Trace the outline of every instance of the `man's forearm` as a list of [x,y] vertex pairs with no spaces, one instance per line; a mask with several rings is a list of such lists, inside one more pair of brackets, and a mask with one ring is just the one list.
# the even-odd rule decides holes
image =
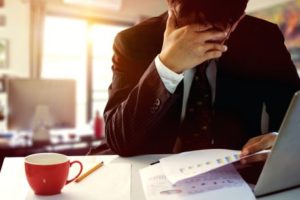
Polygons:
[[[143,75],[137,85],[132,88],[126,99],[123,100],[114,105],[110,105],[110,102],[109,102],[104,115],[106,123],[106,136],[108,144],[113,151],[123,156],[129,156],[146,153],[149,150],[145,148],[145,143],[147,143],[149,137],[154,138],[156,133],[148,133],[158,123],[165,113],[177,98],[177,94],[176,93],[172,95],[165,87],[157,71],[154,63],[153,62]],[[115,94],[123,91],[118,91],[118,88],[111,88],[110,94]],[[118,97],[111,96],[110,101],[116,101],[114,98]]]

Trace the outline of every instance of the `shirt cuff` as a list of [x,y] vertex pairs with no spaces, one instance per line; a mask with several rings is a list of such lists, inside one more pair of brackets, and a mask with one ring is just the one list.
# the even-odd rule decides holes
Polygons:
[[176,89],[179,84],[183,79],[184,78],[183,74],[178,74],[175,72],[166,67],[161,61],[159,57],[160,56],[156,56],[155,61],[155,65],[159,75],[167,90],[172,94],[174,93]]

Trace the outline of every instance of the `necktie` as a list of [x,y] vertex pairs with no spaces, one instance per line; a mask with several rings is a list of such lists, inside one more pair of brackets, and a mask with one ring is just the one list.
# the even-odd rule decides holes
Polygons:
[[212,107],[212,94],[208,79],[206,75],[206,71],[209,63],[206,63],[201,65],[197,66],[195,75],[193,80],[187,105],[186,115],[181,127],[181,132],[180,136],[181,144],[181,151],[185,151],[202,149],[213,148],[212,125],[213,108]]

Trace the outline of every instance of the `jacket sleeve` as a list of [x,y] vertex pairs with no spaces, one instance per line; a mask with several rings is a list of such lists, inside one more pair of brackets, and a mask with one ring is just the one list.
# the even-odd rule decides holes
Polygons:
[[267,112],[269,115],[269,132],[277,132],[279,129],[286,112],[294,93],[300,89],[300,82],[298,73],[289,53],[284,43],[284,38],[281,32],[278,27],[274,25],[273,33],[270,36],[273,42],[265,44],[271,47],[272,51],[266,52],[266,56],[272,58],[271,64],[271,68],[269,72],[271,75],[269,80],[266,80],[266,89],[264,94]]
[[[113,64],[112,68],[113,72],[113,79],[109,89],[109,99],[104,112],[104,117],[106,125],[106,137],[109,147],[116,153],[122,156],[131,156],[141,154],[149,153],[144,147],[150,137],[154,137],[158,138],[158,133],[148,131],[156,125],[166,112],[179,96],[176,92],[173,94],[169,93],[165,87],[156,69],[154,61],[148,66],[143,66],[139,60],[135,59],[131,56],[131,52],[126,44],[127,41],[119,34],[116,38],[114,44],[114,49]],[[153,144],[153,148],[155,148],[155,144]]]

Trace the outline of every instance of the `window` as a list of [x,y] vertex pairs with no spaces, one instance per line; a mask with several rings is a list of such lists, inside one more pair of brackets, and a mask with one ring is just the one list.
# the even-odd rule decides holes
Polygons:
[[92,100],[93,104],[92,105],[92,116],[98,111],[102,114],[108,98],[107,90],[112,79],[112,69],[111,71],[113,51],[112,47],[114,39],[117,33],[127,27],[122,26],[104,25],[96,24],[92,26],[91,33],[92,33],[91,37],[93,46],[93,75],[92,79],[93,81],[92,86],[93,84]]
[[77,96],[76,101],[76,123],[79,127],[84,124],[86,120],[86,80],[87,47],[86,43],[87,33],[87,24],[84,20],[80,20],[57,17],[52,17],[48,16],[45,21],[43,54],[41,76],[43,78],[53,78],[72,79],[76,80],[76,92]]
[[[97,110],[102,114],[108,98],[107,90],[111,82],[112,76],[111,68],[113,51],[112,49],[114,38],[118,32],[128,27],[129,26],[122,26],[108,25],[96,23],[89,23],[88,20],[82,19],[77,19],[54,16],[46,16],[44,34],[43,53],[41,74],[41,78],[64,78],[76,80],[77,87],[76,112],[76,123],[78,127],[84,126],[88,117],[87,112],[88,104],[91,103],[91,114],[94,115]],[[87,102],[88,90],[87,91],[88,81],[91,81],[92,102]],[[92,73],[91,80],[88,80],[88,69],[92,68]],[[88,66],[90,62],[92,66]]]

